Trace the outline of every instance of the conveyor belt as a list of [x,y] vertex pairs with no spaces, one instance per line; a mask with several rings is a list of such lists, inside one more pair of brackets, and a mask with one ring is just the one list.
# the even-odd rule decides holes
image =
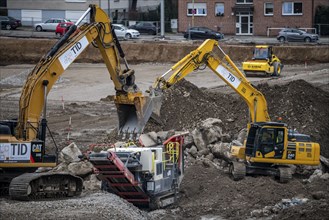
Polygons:
[[136,180],[134,176],[125,165],[121,159],[113,152],[109,152],[107,153],[95,153],[90,156],[89,160],[97,170],[98,178],[103,181],[107,183],[109,191],[136,205],[149,205],[150,198],[144,191],[141,184]]

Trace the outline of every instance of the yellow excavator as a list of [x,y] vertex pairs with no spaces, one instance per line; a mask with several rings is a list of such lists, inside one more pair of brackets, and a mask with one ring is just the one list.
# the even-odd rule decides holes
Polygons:
[[[289,164],[312,165],[314,166],[320,164],[320,147],[318,143],[314,143],[310,141],[310,136],[294,132],[288,128],[287,124],[280,122],[275,122],[271,121],[268,112],[266,99],[263,94],[254,87],[246,78],[232,61],[219,46],[217,41],[213,40],[206,40],[203,44],[182,59],[169,70],[156,80],[150,91],[150,96],[158,102],[153,102],[154,106],[154,114],[159,116],[163,91],[176,83],[192,72],[207,67],[235,91],[245,101],[249,108],[250,119],[247,128],[248,132],[247,137],[242,146],[231,146],[231,155],[230,159],[226,158],[230,165],[230,172],[235,180],[243,179],[246,174],[254,174],[273,175],[277,177],[280,182],[287,182],[292,176]],[[215,53],[215,48],[219,49],[219,53]],[[168,77],[167,75],[173,73]]]
[[[134,70],[129,68],[125,56],[106,13],[96,5],[90,5],[88,9],[81,17],[39,62],[29,74],[21,93],[19,104],[19,117],[15,120],[5,120],[0,122],[0,183],[1,191],[9,192],[10,198],[26,200],[64,196],[73,196],[81,194],[82,188],[82,179],[66,173],[33,173],[38,167],[53,167],[57,165],[57,152],[51,155],[46,153],[47,112],[47,96],[57,80],[77,57],[91,44],[99,49],[107,68],[116,91],[115,102],[119,118],[119,134],[137,135],[141,133],[151,113],[146,111],[145,107],[149,106],[144,96],[135,83]],[[90,15],[90,22],[80,25],[87,15]],[[124,62],[125,69],[120,66],[120,61]]]
[[283,65],[280,59],[273,53],[273,49],[272,46],[266,45],[256,45],[253,51],[253,58],[250,60],[246,61],[242,63],[242,68],[246,76],[255,76],[259,75],[266,76],[280,76],[283,68]]

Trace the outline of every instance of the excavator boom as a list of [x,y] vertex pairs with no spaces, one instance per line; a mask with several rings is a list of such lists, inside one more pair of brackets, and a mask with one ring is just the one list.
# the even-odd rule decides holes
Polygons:
[[[18,139],[31,140],[37,137],[40,124],[40,116],[43,110],[45,114],[46,97],[57,80],[77,57],[87,48],[90,43],[98,48],[105,63],[116,91],[115,102],[117,108],[119,119],[119,133],[137,134],[142,132],[144,126],[150,115],[145,117],[145,106],[147,106],[146,100],[135,83],[135,79],[134,70],[130,69],[125,59],[125,56],[111,26],[110,20],[105,12],[96,5],[91,5],[85,14],[90,13],[90,23],[82,25],[76,32],[77,24],[72,26],[67,34],[55,44],[55,45],[39,62],[29,75],[23,89],[20,101],[20,110],[18,124],[16,128],[16,136]],[[119,59],[123,60],[126,68],[122,70]]]
[[[162,91],[168,88],[187,76],[189,74],[201,67],[205,65],[210,68],[213,72],[225,82],[243,98],[249,107],[251,122],[260,121],[270,121],[270,118],[268,114],[267,105],[266,101],[262,93],[253,87],[228,56],[219,46],[217,41],[208,39],[195,50],[190,53],[177,63],[168,71],[156,80],[152,88],[156,91],[151,92],[151,96],[161,96]],[[218,48],[220,53],[225,58],[221,59],[214,51],[214,48]],[[158,103],[156,108],[154,109],[154,113],[158,115],[161,104]],[[173,72],[168,79],[165,79],[166,75],[171,72]]]

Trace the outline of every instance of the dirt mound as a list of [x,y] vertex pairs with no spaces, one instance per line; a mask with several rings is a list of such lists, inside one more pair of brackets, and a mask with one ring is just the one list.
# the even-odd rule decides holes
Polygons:
[[[247,105],[241,100],[233,96],[220,93],[215,94],[207,91],[206,89],[200,89],[189,81],[183,80],[173,86],[164,92],[164,100],[160,111],[162,122],[160,125],[151,120],[146,127],[146,131],[171,130],[169,129],[182,130],[192,130],[196,127],[198,123],[208,118],[218,118],[222,120],[224,124],[224,132],[231,131],[237,132],[238,130],[247,125],[239,120],[246,117],[246,113]],[[231,111],[233,106],[238,111]],[[246,119],[243,121],[247,122]]]
[[[179,201],[179,206],[182,210],[181,217],[184,218],[192,219],[198,216],[212,215],[213,216],[219,216],[226,219],[245,219],[250,216],[252,211],[257,209],[261,209],[267,206],[272,206],[282,201],[282,199],[290,199],[294,197],[306,198],[310,201],[304,205],[305,209],[304,212],[300,207],[296,207],[294,212],[296,216],[287,215],[294,218],[298,216],[303,217],[303,212],[307,217],[309,212],[314,212],[314,206],[312,209],[312,204],[316,204],[320,202],[313,199],[312,195],[320,189],[324,191],[325,198],[319,203],[328,205],[328,197],[329,187],[316,188],[316,184],[303,184],[301,180],[295,179],[286,184],[279,184],[274,178],[262,176],[254,177],[247,176],[243,181],[234,181],[224,172],[213,167],[206,168],[201,164],[195,164],[186,170],[184,178],[181,187],[182,197]],[[322,212],[318,215],[320,219],[328,215],[328,210]],[[326,186],[325,180],[319,180],[318,184]],[[283,217],[286,212],[276,213]]]
[[276,120],[278,117],[282,117],[284,122],[288,124],[292,128],[296,128],[299,132],[311,135],[313,141],[320,143],[321,149],[321,154],[326,157],[329,157],[329,148],[328,144],[329,138],[329,124],[327,119],[329,116],[329,93],[317,88],[303,80],[296,80],[298,81],[293,81],[283,86],[277,86],[271,87],[266,84],[259,85],[258,87],[260,91],[262,91],[266,98],[268,103],[269,112],[272,120]]
[[[132,41],[122,42],[121,45],[126,54],[126,58],[129,63],[156,62],[171,62],[175,63],[200,45],[203,41],[199,41],[192,44],[189,42],[176,42],[178,43],[161,41],[146,41]],[[47,53],[58,40],[52,39],[22,38],[0,37],[0,57],[2,58],[0,61],[0,65],[4,65],[22,63],[36,63],[40,60],[40,56]],[[306,60],[308,63],[327,63],[329,59],[329,51],[327,45],[291,45],[275,46],[275,54],[286,64],[291,63],[295,64],[297,63],[304,64]],[[233,61],[246,61],[246,54],[250,58],[254,45],[240,44],[233,44],[223,41],[220,46],[227,53]],[[100,63],[104,62],[100,53],[99,50],[90,45],[89,45],[83,53],[77,58],[77,62]]]
[[[318,180],[318,183],[306,184],[300,179],[296,178],[286,184],[280,184],[271,177],[259,176],[255,178],[248,176],[242,181],[236,182],[230,179],[228,174],[213,167],[206,168],[201,164],[195,164],[186,169],[185,175],[181,187],[183,196],[179,201],[181,219],[197,219],[201,216],[206,216],[233,219],[245,219],[251,216],[252,210],[261,210],[268,206],[274,206],[284,199],[291,199],[295,197],[309,199],[307,203],[287,209],[280,210],[275,213],[268,213],[278,219],[307,219],[312,218],[323,219],[328,216],[329,195],[329,188],[324,180]],[[234,136],[238,131],[246,126],[248,115],[247,107],[240,97],[233,96],[198,88],[187,81],[183,80],[165,92],[164,102],[161,111],[163,124],[157,124],[152,121],[147,125],[147,129],[160,130],[167,130],[171,129],[180,130],[192,130],[200,122],[210,117],[222,119],[224,126],[224,131]],[[329,94],[322,90],[302,80],[297,80],[284,85],[277,85],[272,87],[267,84],[262,84],[256,87],[266,96],[269,112],[273,120],[283,116],[283,121],[300,132],[311,135],[321,146],[321,154],[328,157],[329,153],[328,143],[329,132],[327,119],[329,115]],[[321,200],[313,199],[316,192],[325,195]]]
[[[222,120],[224,124],[224,131],[233,136],[237,134],[239,130],[245,128],[248,121],[248,107],[241,98],[230,95],[219,93],[215,93],[205,89],[200,89],[186,80],[182,80],[171,88],[165,91],[163,104],[161,108],[161,115],[162,123],[158,124],[151,120],[147,125],[145,131],[154,131],[175,129],[176,130],[192,130],[200,122],[208,118],[218,118]],[[329,118],[329,93],[322,90],[302,80],[297,80],[284,85],[277,85],[272,87],[267,84],[262,84],[258,85],[258,89],[265,95],[267,101],[270,117],[275,122],[279,117],[292,128],[297,129],[298,132],[310,135],[317,142],[321,144],[321,154],[326,157],[329,157],[329,124],[326,119]]]

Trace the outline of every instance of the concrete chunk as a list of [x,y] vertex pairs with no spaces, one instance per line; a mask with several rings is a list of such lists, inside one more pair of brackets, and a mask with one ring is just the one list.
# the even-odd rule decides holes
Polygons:
[[79,156],[83,154],[81,152],[80,150],[75,143],[71,143],[71,144],[64,148],[63,149],[60,153],[60,160],[67,163],[76,162],[80,161],[80,160]]
[[149,147],[157,145],[157,136],[156,132],[151,132],[144,134],[140,135],[139,139],[139,143],[140,142],[142,146],[147,147]]
[[93,165],[88,161],[81,161],[79,162],[74,162],[69,164],[68,167],[68,171],[74,175],[80,176],[84,176],[88,174],[92,173],[93,169]]

